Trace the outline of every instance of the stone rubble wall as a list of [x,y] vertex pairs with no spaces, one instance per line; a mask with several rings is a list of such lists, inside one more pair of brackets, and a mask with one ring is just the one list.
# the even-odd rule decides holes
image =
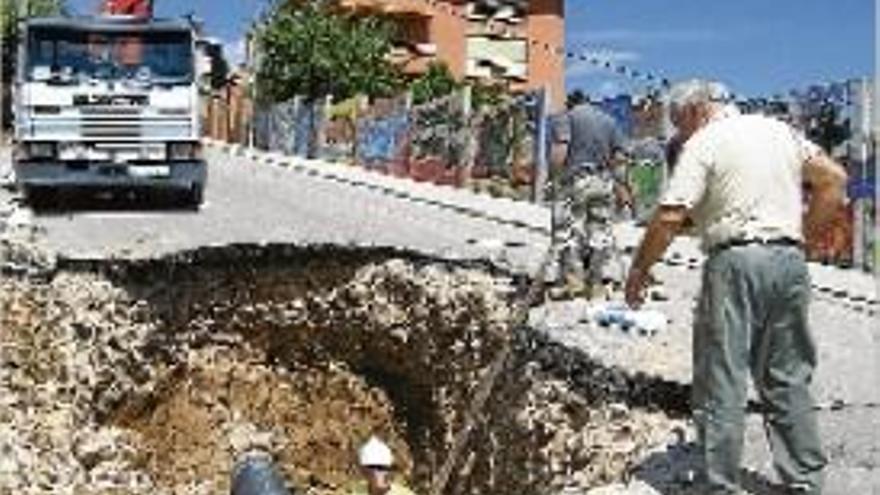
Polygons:
[[597,369],[587,387],[576,377],[590,367],[562,351],[517,336],[509,329],[511,282],[498,274],[395,253],[322,248],[233,246],[141,263],[102,261],[83,265],[60,259],[48,265],[25,260],[18,267],[42,266],[39,277],[20,269],[0,280],[1,365],[0,370],[0,453],[0,493],[219,493],[226,485],[234,456],[255,443],[276,452],[286,475],[311,493],[329,493],[354,476],[353,446],[371,430],[384,433],[400,456],[404,477],[423,494],[444,459],[483,372],[507,339],[516,339],[516,356],[498,386],[449,487],[448,493],[542,493],[552,488],[587,487],[621,478],[648,446],[664,442],[677,425],[661,409],[633,400],[641,394],[628,384],[602,385],[609,377]]

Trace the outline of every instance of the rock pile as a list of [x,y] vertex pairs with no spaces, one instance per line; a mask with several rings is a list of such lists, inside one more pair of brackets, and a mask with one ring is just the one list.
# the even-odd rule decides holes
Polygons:
[[[288,479],[311,493],[332,493],[355,478],[354,447],[373,431],[388,439],[400,459],[403,476],[424,493],[442,462],[485,369],[504,343],[515,336],[509,328],[508,283],[478,271],[423,261],[296,253],[286,259],[254,262],[239,256],[205,265],[170,266],[162,262],[137,270],[108,269],[109,276],[59,271],[50,278],[6,277],[0,283],[0,320],[2,352],[0,379],[0,493],[223,493],[236,455],[256,445],[272,452]],[[621,478],[650,445],[661,441],[674,425],[664,414],[593,399],[564,378],[555,378],[529,357],[534,350],[519,345],[515,361],[500,382],[455,473],[448,493],[529,493],[549,488],[584,487]]]
[[55,266],[55,258],[49,253],[40,247],[39,239],[40,229],[32,223],[29,212],[10,201],[4,202],[0,196],[0,275],[11,275],[20,274],[32,276],[43,275],[52,271]]
[[3,399],[0,422],[0,493],[82,493],[83,488],[97,494],[119,489],[127,493],[148,493],[152,488],[149,477],[131,464],[135,450],[126,431],[99,422],[98,418],[128,391],[151,384],[149,368],[136,366],[141,359],[140,350],[154,327],[148,322],[138,323],[139,307],[126,303],[119,290],[95,277],[60,275],[47,284],[6,277],[0,283],[0,343],[2,350],[0,373],[0,395]]

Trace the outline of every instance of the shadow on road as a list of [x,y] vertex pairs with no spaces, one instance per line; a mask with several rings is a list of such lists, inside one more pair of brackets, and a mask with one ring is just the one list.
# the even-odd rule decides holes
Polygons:
[[[633,469],[633,477],[642,481],[662,495],[696,495],[701,492],[693,482],[694,474],[698,465],[697,446],[693,442],[673,445],[664,452],[657,452],[651,455]],[[746,494],[753,495],[783,495],[787,493],[784,488],[759,473],[744,469],[741,474],[742,487]]]
[[73,213],[134,212],[151,212],[198,213],[201,205],[194,204],[188,195],[169,191],[145,190],[100,191],[92,190],[65,190],[61,191],[43,191],[29,196],[24,204],[32,209],[36,216],[61,216]]

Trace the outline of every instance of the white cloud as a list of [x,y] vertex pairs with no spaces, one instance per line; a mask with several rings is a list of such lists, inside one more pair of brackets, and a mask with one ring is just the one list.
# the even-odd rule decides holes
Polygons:
[[247,51],[247,46],[246,39],[242,37],[238,39],[230,41],[228,40],[224,42],[224,55],[231,66],[236,66],[245,62]]

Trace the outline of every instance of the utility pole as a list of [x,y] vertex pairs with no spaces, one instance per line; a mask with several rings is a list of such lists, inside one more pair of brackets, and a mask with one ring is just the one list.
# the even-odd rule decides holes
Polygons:
[[[880,145],[880,112],[877,107],[880,100],[880,78],[877,71],[880,70],[880,53],[875,49],[875,72],[872,83],[874,89],[873,93],[875,101],[872,109],[873,125],[871,132],[871,140],[873,152],[873,168],[875,180],[874,217],[874,241],[872,257],[876,286],[876,295],[880,296],[880,170],[878,170],[878,163],[877,152]],[[875,27],[880,21],[880,0],[875,0]],[[880,41],[880,31],[875,29],[875,47]]]
[[[849,111],[850,135],[847,152],[850,163],[850,181],[852,185],[853,235],[852,255],[855,266],[869,272],[876,261],[876,244],[878,235],[875,222],[869,223],[872,206],[876,216],[877,204],[875,198],[868,195],[872,184],[868,182],[872,174],[876,174],[876,159],[872,157],[875,145],[874,132],[872,122],[876,114],[876,102],[872,90],[872,82],[865,78],[847,82]],[[868,249],[874,244],[873,253]]]
[[538,204],[545,204],[547,200],[546,193],[550,176],[548,159],[549,129],[549,108],[551,104],[551,92],[550,85],[546,85],[538,91],[535,103],[537,107],[534,113],[536,120],[535,124],[534,161],[535,169],[533,179],[533,201]]

